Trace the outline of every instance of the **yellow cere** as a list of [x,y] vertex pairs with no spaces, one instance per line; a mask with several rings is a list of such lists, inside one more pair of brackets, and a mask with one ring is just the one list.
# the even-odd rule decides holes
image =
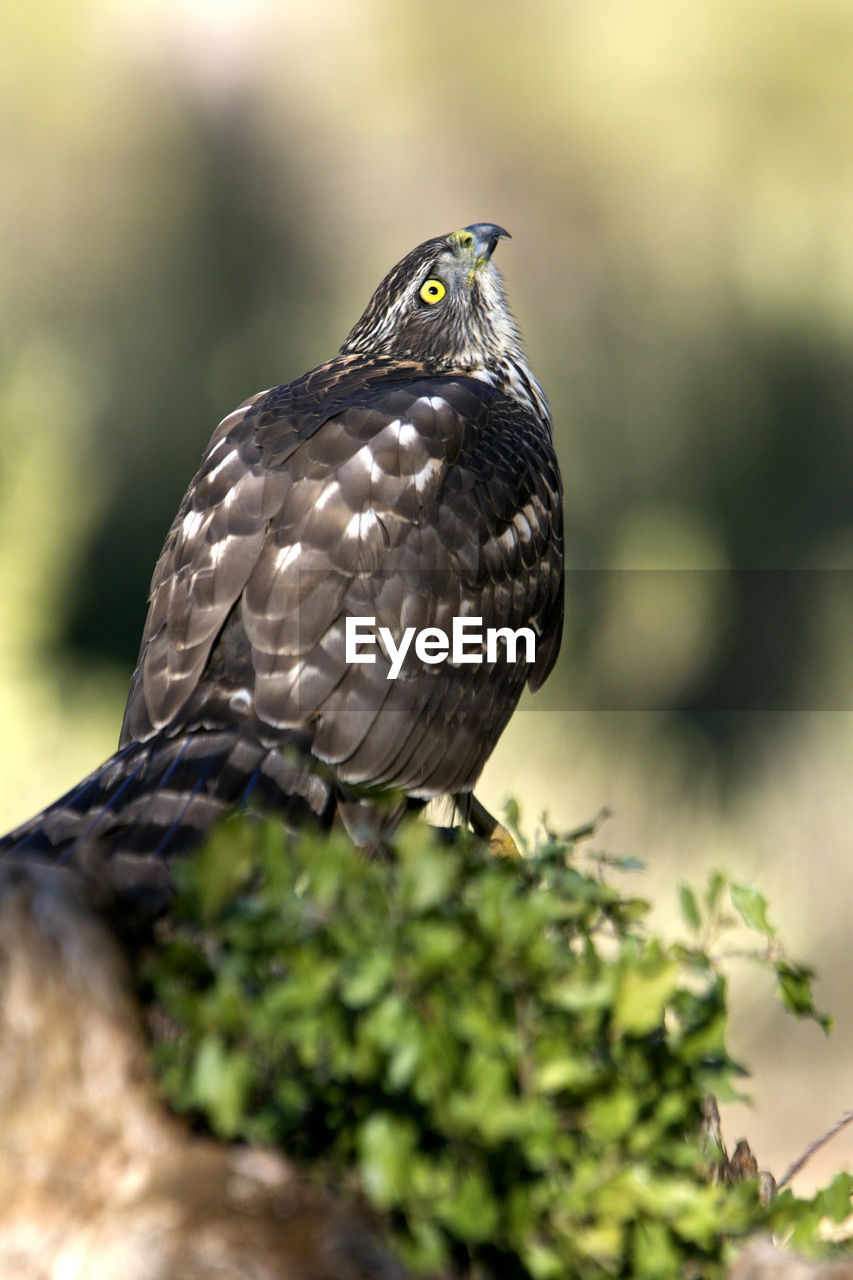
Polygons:
[[424,282],[420,289],[419,294],[422,301],[429,304],[433,304],[442,300],[446,293],[446,289],[443,283],[439,280],[435,278],[430,278]]

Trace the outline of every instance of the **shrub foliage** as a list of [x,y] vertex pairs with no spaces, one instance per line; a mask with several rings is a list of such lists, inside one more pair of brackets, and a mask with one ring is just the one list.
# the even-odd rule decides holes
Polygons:
[[648,929],[646,901],[613,887],[617,872],[639,869],[639,863],[585,853],[578,837],[548,834],[521,860],[495,859],[471,838],[448,844],[422,823],[402,828],[387,858],[366,858],[341,835],[286,838],[276,826],[234,819],[223,826],[200,853],[178,867],[179,895],[160,946],[145,969],[144,995],[167,1014],[155,1050],[162,1086],[175,1108],[201,1116],[219,1136],[277,1145],[313,1168],[324,1183],[364,1197],[379,1211],[396,1251],[416,1273],[499,1277],[503,1280],[721,1275],[729,1249],[752,1231],[773,1230],[805,1244],[822,1216],[846,1216],[851,1182],[845,1175],[810,1203],[783,1194],[762,1208],[755,1184],[716,1186],[710,1174],[717,1155],[701,1137],[702,1098],[731,1096],[738,1070],[726,1051],[726,980],[717,960],[720,934],[735,921],[753,930],[757,955],[775,971],[781,996],[794,1012],[814,1016],[808,972],[785,959],[758,893],[714,876],[703,895],[680,891],[689,943],[667,944]]

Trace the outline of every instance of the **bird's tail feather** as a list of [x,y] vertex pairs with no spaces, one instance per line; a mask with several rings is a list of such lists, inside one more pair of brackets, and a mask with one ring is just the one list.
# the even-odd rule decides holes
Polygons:
[[336,808],[332,783],[324,777],[298,740],[272,748],[232,730],[195,731],[178,736],[160,735],[124,746],[67,794],[0,840],[0,854],[36,854],[56,862],[86,865],[96,858],[114,892],[168,896],[167,858],[198,843],[215,822],[229,812],[249,805],[254,809],[276,813],[289,825],[330,825]]

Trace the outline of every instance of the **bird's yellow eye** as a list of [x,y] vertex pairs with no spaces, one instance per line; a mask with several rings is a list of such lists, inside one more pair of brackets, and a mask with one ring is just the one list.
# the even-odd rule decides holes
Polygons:
[[446,293],[446,289],[443,283],[439,280],[435,278],[430,278],[425,281],[421,287],[419,293],[421,300],[428,304],[433,304],[442,300]]

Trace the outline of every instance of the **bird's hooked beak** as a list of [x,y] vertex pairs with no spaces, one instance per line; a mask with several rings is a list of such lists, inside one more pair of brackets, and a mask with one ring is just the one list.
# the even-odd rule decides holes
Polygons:
[[468,280],[469,286],[476,272],[488,262],[500,238],[511,238],[510,233],[496,224],[484,223],[475,223],[453,233],[449,239],[459,248],[471,256],[472,265]]

